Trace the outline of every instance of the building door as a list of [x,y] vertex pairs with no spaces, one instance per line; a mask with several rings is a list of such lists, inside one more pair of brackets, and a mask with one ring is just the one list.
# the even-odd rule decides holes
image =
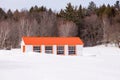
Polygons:
[[25,46],[23,46],[23,54],[25,51]]

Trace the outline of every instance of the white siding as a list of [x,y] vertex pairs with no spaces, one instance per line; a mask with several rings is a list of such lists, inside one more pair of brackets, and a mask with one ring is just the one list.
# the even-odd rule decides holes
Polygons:
[[[76,53],[78,56],[82,56],[82,53],[83,45],[76,45]],[[25,53],[26,52],[33,52],[33,46],[31,45],[25,45]],[[53,45],[53,54],[57,55],[57,46],[55,45]],[[64,50],[65,55],[68,55],[68,45],[65,45],[64,48],[65,52]],[[41,53],[44,54],[45,54],[45,45],[41,45]],[[24,45],[21,45],[21,50],[23,53],[23,47]]]
[[21,42],[21,51],[23,54],[23,46],[25,45],[23,39]]
[[64,45],[65,55],[68,55],[68,45],[65,45],[65,47]]
[[21,44],[21,45],[25,45],[24,41],[22,39]]
[[57,46],[55,45],[53,45],[53,54],[57,55]]
[[44,54],[45,54],[45,45],[41,45],[41,53]]
[[23,45],[21,45],[21,51],[23,54]]
[[82,56],[82,53],[83,45],[76,45],[76,53],[78,56]]
[[25,45],[25,52],[33,52],[33,46],[31,45]]

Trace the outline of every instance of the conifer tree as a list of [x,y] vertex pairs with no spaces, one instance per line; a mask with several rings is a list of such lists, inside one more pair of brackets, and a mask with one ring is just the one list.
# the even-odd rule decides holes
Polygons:
[[92,1],[91,1],[88,6],[88,15],[95,14],[96,10],[97,6],[96,8],[96,4]]
[[65,14],[66,20],[73,21],[75,21],[75,11],[74,6],[71,5],[71,3],[68,3],[66,9],[65,10]]

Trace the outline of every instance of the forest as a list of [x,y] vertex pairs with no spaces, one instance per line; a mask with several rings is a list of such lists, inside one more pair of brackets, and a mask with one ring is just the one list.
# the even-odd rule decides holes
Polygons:
[[118,1],[112,5],[106,5],[104,4],[98,7],[93,1],[90,1],[88,6],[89,7],[85,8],[81,5],[77,6],[74,6],[70,3],[66,4],[66,8],[64,9],[62,9],[58,12],[52,11],[52,9],[48,9],[44,6],[34,6],[29,9],[30,10],[25,10],[25,9],[20,11],[18,10],[12,11],[9,9],[8,11],[4,11],[1,7],[0,10],[0,49],[4,49],[19,48],[21,43],[21,40],[23,36],[29,36],[48,37],[79,37],[83,40],[84,44],[84,46],[93,46],[102,44],[106,44],[110,43],[114,44],[118,47],[120,47],[120,2]]

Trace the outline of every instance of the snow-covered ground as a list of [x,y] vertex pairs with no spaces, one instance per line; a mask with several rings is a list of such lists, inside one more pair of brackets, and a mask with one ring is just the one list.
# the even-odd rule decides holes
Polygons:
[[85,48],[83,50],[83,56],[65,56],[49,55],[45,55],[34,53],[21,54],[20,49],[14,49],[10,51],[4,50],[0,50],[0,80],[120,80],[120,49],[115,47],[110,47],[99,46],[95,47],[91,47]]

